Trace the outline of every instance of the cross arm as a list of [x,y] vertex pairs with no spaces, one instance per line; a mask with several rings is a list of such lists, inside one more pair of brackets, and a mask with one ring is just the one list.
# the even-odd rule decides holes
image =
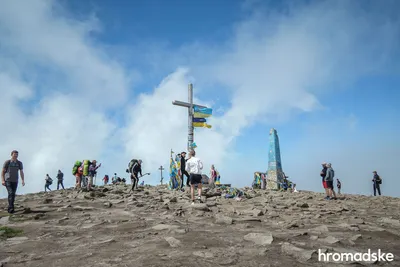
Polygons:
[[[179,101],[176,100],[171,103],[174,105],[181,106],[183,107],[190,108],[190,103]],[[197,106],[201,108],[208,108],[206,107],[201,105],[195,104],[193,104],[193,106]]]

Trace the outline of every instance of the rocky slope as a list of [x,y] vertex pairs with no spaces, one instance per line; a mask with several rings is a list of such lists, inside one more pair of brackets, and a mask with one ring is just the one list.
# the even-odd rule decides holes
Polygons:
[[[365,252],[369,249],[392,253],[396,256],[393,262],[375,262],[376,265],[400,266],[400,199],[387,197],[372,197],[348,195],[337,201],[325,201],[322,194],[309,192],[291,193],[247,190],[247,198],[240,200],[226,199],[217,192],[208,192],[203,195],[204,203],[190,205],[188,193],[168,190],[164,187],[148,187],[130,194],[128,186],[117,185],[98,188],[91,192],[78,192],[71,189],[26,195],[17,197],[17,213],[11,216],[6,213],[6,199],[0,200],[0,266],[80,266],[262,266],[346,266],[352,262],[333,263],[319,262],[317,250],[321,249],[325,252]],[[357,264],[368,265],[374,262],[362,262]]]

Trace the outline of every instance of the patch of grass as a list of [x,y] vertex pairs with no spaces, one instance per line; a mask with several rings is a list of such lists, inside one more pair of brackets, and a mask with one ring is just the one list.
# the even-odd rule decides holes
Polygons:
[[32,219],[28,217],[23,215],[13,215],[11,216],[10,216],[9,220],[13,222],[21,222],[26,221]]
[[15,237],[21,235],[23,232],[23,230],[19,229],[12,228],[4,226],[1,226],[0,229],[0,237],[1,239],[5,239]]
[[5,211],[0,211],[0,217],[4,217],[9,216],[9,213]]

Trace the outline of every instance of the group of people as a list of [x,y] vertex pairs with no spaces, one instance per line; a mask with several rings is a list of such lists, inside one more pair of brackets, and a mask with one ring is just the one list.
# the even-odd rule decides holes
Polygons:
[[321,170],[320,175],[322,177],[322,181],[323,187],[325,190],[326,195],[325,199],[329,200],[333,199],[337,199],[336,193],[334,189],[334,175],[335,177],[334,171],[332,167],[331,163],[326,163],[325,161],[322,165],[323,169]]
[[[201,201],[202,185],[202,177],[203,163],[196,155],[195,150],[190,150],[188,159],[186,159],[186,152],[181,152],[181,183],[180,187],[182,190],[184,183],[184,176],[187,176],[186,185],[190,187],[192,204],[197,200]],[[14,206],[15,197],[18,186],[19,177],[21,177],[22,186],[25,186],[25,180],[22,162],[18,160],[19,151],[13,150],[11,153],[11,159],[5,161],[2,168],[1,179],[2,185],[7,188],[8,196],[8,213],[15,213]],[[75,175],[76,179],[76,183],[75,188],[86,187],[89,191],[93,184],[93,178],[96,176],[97,170],[102,164],[97,165],[97,160],[90,161],[84,161],[81,166],[77,167]],[[335,174],[331,163],[322,163],[323,168],[320,174],[326,195],[325,199],[329,200],[337,198],[333,183]],[[132,185],[132,190],[137,188],[139,180],[142,175],[142,160],[131,160],[126,171],[131,174]],[[374,195],[375,197],[377,192],[381,196],[380,186],[382,183],[382,179],[375,170],[372,178]],[[61,185],[64,190],[63,180],[64,174],[58,169],[57,178],[57,191]],[[214,166],[212,166],[210,183],[213,184],[219,176]],[[45,180],[45,191],[49,190],[52,183],[52,178],[47,174]],[[340,195],[341,185],[341,181],[336,179],[337,183],[338,192]],[[108,184],[108,175],[104,179],[104,184]],[[195,199],[195,188],[198,187],[198,194]],[[87,168],[87,174],[83,173]]]
[[76,180],[75,187],[76,189],[85,188],[88,190],[92,189],[94,177],[96,176],[98,167],[101,167],[101,162],[98,166],[96,160],[91,161],[87,160],[85,160],[81,162],[77,161],[73,169],[73,175],[75,176]]
[[[336,193],[334,187],[334,181],[335,173],[332,167],[332,165],[333,164],[324,162],[323,164],[322,162],[322,169],[320,173],[321,178],[322,176],[322,181],[323,187],[325,190],[326,195],[325,199],[329,200],[333,199],[337,199]],[[377,171],[373,171],[373,180],[372,178],[373,186],[373,193],[375,197],[377,193],[381,196],[381,191],[380,186],[382,183],[382,179],[377,173]],[[336,183],[339,196],[341,194],[341,190],[342,184],[340,180],[336,178]]]
[[[58,172],[56,176],[57,180],[57,190],[61,189],[60,188],[61,185],[62,189],[65,189],[63,183],[64,175],[61,170],[58,170]],[[48,175],[50,174],[46,174],[45,181],[45,192],[47,192],[47,190],[51,191],[50,186],[51,185],[53,184],[53,179]]]

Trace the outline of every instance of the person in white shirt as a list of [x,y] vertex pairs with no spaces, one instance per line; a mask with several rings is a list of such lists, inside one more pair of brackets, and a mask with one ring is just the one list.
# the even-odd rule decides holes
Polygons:
[[198,193],[197,200],[201,201],[202,185],[202,175],[203,164],[200,159],[196,158],[195,155],[195,151],[191,150],[189,154],[189,158],[186,162],[185,170],[186,168],[186,170],[189,174],[191,186],[191,195],[192,205],[193,205],[195,200],[194,195],[195,185],[198,185]]

